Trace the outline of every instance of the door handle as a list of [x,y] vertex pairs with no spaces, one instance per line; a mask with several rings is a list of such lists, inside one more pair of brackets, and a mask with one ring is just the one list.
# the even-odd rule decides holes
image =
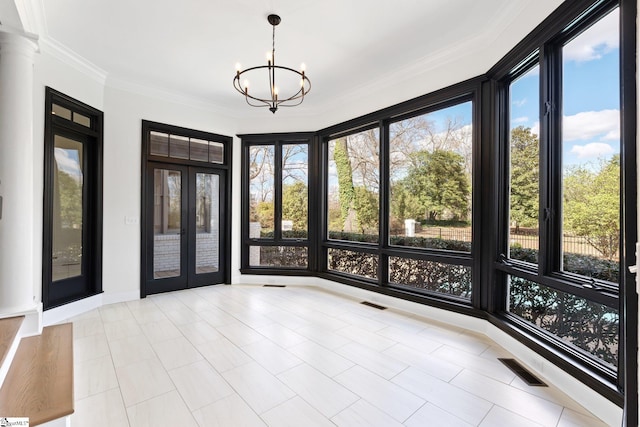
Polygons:
[[183,228],[182,227],[180,235],[184,236],[186,234],[186,230]]

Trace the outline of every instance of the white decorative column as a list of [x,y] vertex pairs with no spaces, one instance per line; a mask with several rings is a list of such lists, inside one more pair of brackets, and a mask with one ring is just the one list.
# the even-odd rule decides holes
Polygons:
[[42,251],[38,225],[42,223],[42,205],[36,201],[41,198],[42,183],[33,181],[36,168],[42,168],[43,164],[35,164],[34,153],[33,119],[34,115],[33,96],[33,78],[34,56],[38,48],[36,38],[20,34],[0,31],[0,197],[2,197],[2,209],[0,221],[0,317],[16,314],[27,314],[39,311],[40,302],[34,300],[34,290],[41,285],[42,270],[41,257],[36,255]]

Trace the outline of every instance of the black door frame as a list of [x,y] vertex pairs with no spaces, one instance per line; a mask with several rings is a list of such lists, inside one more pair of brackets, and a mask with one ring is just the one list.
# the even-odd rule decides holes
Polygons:
[[[43,308],[46,310],[88,297],[102,292],[102,211],[103,206],[102,193],[103,171],[103,112],[46,86],[45,95],[44,190],[43,200],[42,293]],[[84,150],[83,161],[84,180],[83,191],[83,232],[82,281],[76,277],[61,280],[56,283],[56,289],[52,287],[52,264],[53,203],[54,199],[53,180],[55,156],[54,143],[55,134],[82,142]],[[70,111],[68,119],[53,113],[53,103]],[[85,126],[75,121],[75,113],[90,119],[90,126]]]
[[[153,279],[153,204],[149,204],[148,199],[153,196],[148,194],[149,189],[153,190],[153,168],[161,165],[169,169],[173,168],[183,170],[183,175],[188,181],[188,175],[202,172],[220,175],[220,213],[219,254],[220,262],[218,272],[209,274],[199,278],[191,278],[189,288],[216,284],[231,283],[231,220],[232,214],[231,191],[231,181],[232,137],[174,126],[156,122],[142,120],[141,193],[141,254],[140,297],[144,298],[149,295],[178,289],[173,286],[178,284],[180,279],[176,279],[171,285],[168,280],[166,285],[159,283]],[[223,157],[221,163],[213,163],[161,156],[151,154],[151,146],[150,135],[152,131],[192,138],[217,142],[223,144]],[[186,265],[188,271],[195,266],[195,256],[186,260],[186,264],[181,259],[181,265]],[[186,245],[180,256],[188,257],[189,249]],[[190,252],[195,254],[195,228],[193,234],[193,247]],[[187,202],[183,201],[183,212],[188,206]],[[190,239],[181,239],[186,242]],[[183,217],[188,219],[190,215]],[[188,232],[186,227],[184,233]],[[154,288],[149,285],[153,284]]]
[[[224,234],[226,218],[225,211],[225,171],[214,168],[200,167],[148,161],[147,168],[146,211],[152,213],[142,225],[146,230],[146,241],[142,242],[146,249],[146,255],[147,263],[141,267],[146,270],[146,291],[147,295],[221,283],[225,282],[224,268],[225,254],[223,250],[226,240]],[[158,279],[154,277],[154,225],[153,220],[154,204],[155,174],[157,170],[177,171],[181,173],[181,214],[180,229],[177,233],[180,237],[180,251],[179,258],[180,272],[178,276]],[[219,176],[219,209],[218,222],[219,232],[218,239],[220,264],[217,272],[197,274],[196,269],[197,233],[195,205],[196,199],[196,176],[199,172]]]

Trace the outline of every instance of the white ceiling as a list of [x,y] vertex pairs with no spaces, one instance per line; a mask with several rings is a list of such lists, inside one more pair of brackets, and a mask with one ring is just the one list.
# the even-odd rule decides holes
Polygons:
[[[265,17],[270,13],[277,13],[283,18],[276,30],[276,63],[294,68],[304,61],[313,89],[300,107],[279,110],[276,114],[279,118],[318,115],[333,117],[340,111],[350,118],[408,99],[485,72],[563,1],[556,0],[197,0],[28,0],[39,17],[40,37],[57,43],[103,70],[107,75],[107,82],[136,84],[185,97],[214,106],[232,117],[258,117],[271,116],[268,110],[249,108],[232,86],[236,62],[248,67],[265,64],[265,53],[271,49],[271,28]],[[23,9],[21,0],[15,0],[18,10]]]

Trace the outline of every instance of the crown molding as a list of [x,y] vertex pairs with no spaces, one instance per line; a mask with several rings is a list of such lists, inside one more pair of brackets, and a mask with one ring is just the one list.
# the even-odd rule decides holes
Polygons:
[[37,34],[43,36],[47,35],[46,19],[45,17],[43,0],[9,0],[14,2],[24,31],[27,32]]
[[41,51],[49,54],[55,58],[68,65],[99,83],[104,85],[108,74],[107,71],[94,64],[75,52],[53,39],[47,36],[40,39]]
[[203,97],[195,97],[178,92],[169,90],[148,84],[144,84],[115,75],[109,74],[105,84],[106,87],[147,97],[193,108],[205,110],[231,118],[237,119],[233,113],[233,110],[226,108],[220,106]]

